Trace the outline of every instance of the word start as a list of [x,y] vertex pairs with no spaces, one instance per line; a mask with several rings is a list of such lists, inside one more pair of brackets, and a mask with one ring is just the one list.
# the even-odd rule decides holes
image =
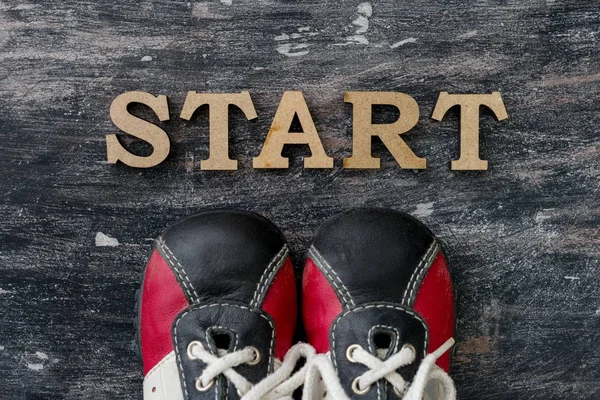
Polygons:
[[[380,159],[372,155],[372,138],[378,137],[402,169],[426,169],[426,159],[416,155],[401,137],[419,121],[419,108],[415,99],[406,94],[398,92],[345,92],[343,100],[353,106],[352,155],[343,160],[343,167],[350,169],[380,169]],[[304,168],[333,168],[334,160],[327,155],[302,92],[298,91],[286,91],[283,95],[260,153],[253,161],[253,168],[289,168],[289,159],[281,155],[285,145],[307,145],[312,155],[304,158]],[[111,120],[119,129],[148,143],[154,148],[150,156],[138,156],[124,149],[114,133],[106,136],[108,162],[113,164],[119,161],[131,167],[144,168],[154,167],[166,159],[170,151],[170,141],[166,132],[159,127],[128,112],[128,105],[138,102],[151,108],[161,121],[167,121],[170,117],[168,101],[165,95],[154,96],[148,93],[135,91],[121,94],[112,103],[110,109]],[[248,120],[258,118],[249,92],[243,91],[239,93],[206,93],[188,92],[180,117],[185,120],[190,120],[197,109],[206,104],[209,108],[209,158],[200,162],[200,170],[237,170],[238,161],[229,157],[229,106],[235,106],[242,110]],[[441,91],[431,118],[440,122],[451,107],[460,106],[460,158],[451,162],[451,170],[487,170],[488,162],[479,157],[479,123],[481,107],[488,107],[499,121],[509,118],[499,91],[488,94],[451,94]],[[372,109],[373,105],[394,106],[400,111],[400,117],[392,123],[372,123]],[[289,132],[295,116],[302,126],[302,132]]]

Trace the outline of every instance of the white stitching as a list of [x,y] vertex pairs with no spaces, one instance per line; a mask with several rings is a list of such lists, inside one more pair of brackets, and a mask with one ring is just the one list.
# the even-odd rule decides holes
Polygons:
[[335,329],[340,320],[344,317],[350,313],[355,312],[361,310],[373,308],[383,308],[394,309],[399,311],[403,311],[412,316],[419,321],[423,325],[425,332],[425,337],[423,353],[424,358],[426,354],[429,341],[429,334],[427,326],[424,320],[420,316],[413,312],[409,310],[400,307],[387,304],[371,304],[373,305],[361,306],[356,308],[347,310],[345,313],[336,318],[331,329],[332,341],[332,348],[333,350],[332,357],[335,370],[337,371],[337,363],[335,355],[336,348],[335,345],[336,338],[335,337]]
[[182,277],[182,283],[187,286],[189,286],[188,289],[195,296],[190,296],[193,300],[197,300],[199,297],[190,280],[186,272],[184,267],[175,255],[167,245],[165,241],[161,237],[160,242],[162,247],[165,251],[165,255],[168,257],[173,264],[174,268],[179,268],[179,272]]
[[[219,377],[216,377],[215,380],[216,387],[215,388],[215,400],[219,400],[220,389],[220,385],[218,381],[219,379]],[[228,386],[228,381],[227,384]]]
[[162,238],[158,238],[157,244],[164,250],[164,253],[168,260],[179,277],[186,291],[192,302],[198,300],[199,296],[193,286],[190,280],[187,275],[183,266],[171,250],[167,245]]
[[416,290],[417,284],[420,281],[422,273],[428,270],[438,252],[440,247],[436,240],[434,240],[420,261],[419,265],[417,267],[414,271],[409,281],[409,284],[406,289],[403,296],[402,303],[407,306],[412,306],[409,303],[413,297],[414,291]]
[[[392,326],[386,325],[375,325],[369,330],[368,335],[369,340],[371,336],[371,335],[375,328],[386,328],[390,330],[393,330],[396,335],[396,339],[393,353],[391,354],[395,354],[398,352],[399,342],[400,335],[398,329]],[[373,354],[374,352],[370,340],[369,341],[369,349]]]
[[[179,323],[184,316],[193,311],[214,307],[235,307],[255,313],[267,321],[271,328],[271,339],[269,351],[269,358],[268,371],[271,372],[273,365],[273,350],[275,342],[275,328],[273,322],[267,317],[259,312],[258,310],[249,308],[245,306],[225,303],[216,303],[207,305],[192,307],[187,310],[179,316],[178,316],[174,326],[175,350],[178,362],[178,367],[182,379],[182,383],[186,394],[186,398],[189,398],[185,377],[185,373],[183,369],[180,352],[179,352],[177,331]],[[217,385],[217,391],[219,386]]]
[[282,248],[274,257],[263,273],[260,279],[256,289],[254,293],[252,301],[250,305],[258,308],[259,304],[263,295],[266,291],[267,285],[275,274],[285,262],[285,257],[290,253],[286,244]]
[[[258,307],[259,303],[262,299],[261,299],[266,292],[267,285],[278,271],[282,267],[286,260],[286,258],[289,254],[289,250],[286,244],[280,251],[273,259],[269,265],[265,270],[257,287],[253,299],[255,307]],[[269,275],[267,277],[267,273],[272,267],[272,269]],[[263,280],[266,276],[266,278],[263,282]]]
[[163,250],[162,253],[164,253],[165,260],[171,267],[171,268],[176,275],[178,281],[183,285],[183,289],[185,292],[185,296],[191,299],[193,297],[176,264],[171,258],[169,254],[164,250],[165,245],[164,241],[160,238],[156,242],[156,246],[159,250]]
[[[313,262],[321,272],[325,273],[329,280],[334,286],[337,292],[341,295],[344,302],[348,303],[352,306],[356,306],[350,294],[348,289],[333,269],[313,245],[309,250],[309,255],[314,257]],[[337,280],[343,289],[342,291],[335,281]],[[330,271],[332,275],[334,276],[330,275]]]

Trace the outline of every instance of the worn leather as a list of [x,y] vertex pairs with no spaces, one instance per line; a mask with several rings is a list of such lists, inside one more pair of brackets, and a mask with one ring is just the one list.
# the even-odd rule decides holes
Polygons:
[[180,375],[176,360],[175,352],[171,351],[167,356],[150,371],[145,376],[143,384],[143,395],[144,400],[184,400],[179,377]]
[[[364,365],[347,362],[346,351],[351,344],[359,344],[375,354],[373,333],[378,331],[390,339],[388,358],[408,343],[418,350],[418,359],[411,365],[397,370],[409,382],[425,354],[433,350],[429,343],[432,334],[436,343],[443,339],[442,343],[453,335],[454,299],[449,293],[453,291],[447,267],[438,242],[429,229],[416,219],[404,213],[385,209],[363,208],[350,210],[327,221],[318,231],[308,252],[303,285],[303,304],[308,304],[312,310],[321,310],[318,314],[303,311],[304,321],[310,343],[317,346],[320,352],[329,351],[346,392],[354,399],[398,399],[390,384],[382,379],[365,394],[357,395],[351,389],[352,381],[367,370]],[[340,310],[330,324],[323,320],[325,315],[329,319],[342,305]],[[434,322],[435,333],[430,331],[426,318]],[[322,293],[334,293],[337,298],[323,297]],[[326,290],[314,290],[326,284],[330,287]],[[329,348],[322,344],[328,334]],[[413,309],[418,298],[419,312]],[[447,367],[449,358],[441,363]],[[424,282],[427,290],[421,292]]]
[[[145,372],[149,371],[173,350],[177,356],[177,365],[180,372],[178,379],[185,400],[195,400],[201,398],[237,398],[236,390],[231,388],[223,376],[219,378],[219,383],[205,393],[194,389],[195,379],[202,373],[202,362],[186,360],[185,351],[190,341],[198,339],[212,345],[210,332],[227,331],[233,335],[236,347],[229,350],[251,346],[259,348],[265,357],[260,364],[251,367],[247,365],[236,367],[237,371],[253,383],[263,379],[273,367],[273,357],[283,357],[291,346],[297,317],[297,298],[295,278],[287,244],[281,232],[265,218],[255,213],[230,210],[210,210],[187,218],[170,227],[157,239],[154,252],[146,269],[142,299],[140,328]],[[161,390],[172,383],[168,382],[156,390]]]
[[253,346],[259,350],[261,358],[257,365],[248,365],[244,364],[236,367],[236,371],[253,383],[257,383],[273,370],[274,364],[275,329],[272,319],[264,312],[244,305],[231,303],[209,304],[196,305],[187,310],[177,318],[173,326],[173,337],[179,369],[182,377],[184,397],[189,400],[235,399],[239,398],[235,387],[222,376],[215,383],[210,389],[204,392],[196,391],[195,382],[207,365],[200,360],[188,358],[187,351],[189,344],[194,341],[200,341],[205,348],[217,356],[217,349],[214,339],[215,334],[224,333],[231,335],[229,352],[240,350],[248,346]]
[[284,265],[280,268],[268,287],[260,308],[270,316],[271,316],[275,324],[276,335],[275,356],[282,361],[287,352],[292,346],[298,316],[297,303],[298,299],[295,275],[291,259],[288,256]]
[[328,352],[330,348],[329,335],[329,330],[334,320],[342,311],[342,306],[332,286],[322,272],[318,269],[309,257],[306,262],[303,274],[302,284],[303,288],[302,305],[303,320],[307,322],[304,327],[308,341],[315,349],[319,353],[324,353]]
[[[440,252],[435,260],[420,283],[418,292],[414,301],[413,308],[426,322],[430,332],[429,352],[435,351],[438,348],[449,338],[454,336],[455,321],[454,300],[454,294],[450,275],[444,255]],[[448,373],[450,368],[451,352],[447,352],[437,360],[437,365]]]
[[435,239],[432,233],[420,222],[407,214],[385,209],[354,209],[337,216],[326,222],[315,235],[313,246],[334,271],[344,285],[338,292],[348,294],[339,298],[345,306],[351,297],[355,304],[377,301],[402,303],[402,295],[410,280],[412,273]]
[[171,330],[173,321],[179,313],[187,308],[189,304],[179,284],[167,263],[155,249],[147,264],[142,290],[139,325],[141,351],[144,371],[145,375],[168,355],[174,351],[171,338]]
[[[386,358],[400,351],[405,344],[410,344],[416,349],[417,357],[413,364],[399,369],[398,372],[408,381],[412,380],[420,362],[425,355],[428,340],[427,329],[424,321],[414,313],[392,303],[370,303],[348,309],[341,314],[333,323],[330,334],[331,352],[333,361],[343,388],[351,388],[353,380],[368,370],[366,366],[349,361],[346,353],[348,348],[356,343],[375,356],[377,347],[374,335],[381,334],[387,335],[390,339],[389,351]],[[367,393],[360,395],[361,399],[369,400],[374,399],[397,399],[393,392],[393,388],[386,380],[382,380]],[[350,395],[356,396],[351,390],[347,390]]]
[[213,210],[194,215],[179,222],[163,233],[157,247],[174,266],[181,268],[180,279],[183,286],[189,286],[186,295],[191,303],[232,300],[248,303],[252,300],[257,285],[266,268],[287,242],[277,227],[265,218],[251,212],[226,210]]

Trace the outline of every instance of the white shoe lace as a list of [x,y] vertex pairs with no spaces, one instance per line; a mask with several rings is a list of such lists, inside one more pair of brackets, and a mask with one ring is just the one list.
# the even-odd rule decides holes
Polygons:
[[[229,353],[225,350],[218,350],[218,357],[203,348],[201,342],[192,342],[188,348],[188,356],[192,359],[199,359],[208,365],[196,380],[196,390],[207,391],[213,386],[217,377],[222,374],[233,384],[242,400],[291,400],[294,391],[303,385],[303,400],[328,398],[338,400],[349,399],[341,385],[340,381],[328,355],[324,354],[316,355],[313,347],[304,343],[297,344],[288,351],[283,361],[275,367],[275,372],[254,385],[233,369],[241,364],[257,365],[261,357],[259,350],[251,346]],[[443,386],[444,400],[456,400],[456,392],[453,381],[446,372],[435,365],[436,361],[455,344],[452,338],[422,360],[411,386],[395,371],[401,367],[412,364],[416,358],[416,350],[410,345],[404,345],[401,351],[384,361],[356,345],[350,346],[345,354],[351,362],[359,363],[367,366],[369,370],[355,379],[352,384],[352,390],[358,394],[364,394],[379,380],[384,379],[392,385],[396,394],[404,400],[422,400],[428,383],[435,380]],[[300,359],[306,359],[305,365],[294,374],[294,370]]]
[[[207,391],[213,386],[217,377],[222,374],[233,384],[242,400],[272,400],[279,399],[291,400],[293,392],[305,383],[305,377],[310,364],[315,355],[314,347],[304,343],[297,344],[289,350],[281,363],[277,363],[274,372],[255,385],[250,382],[233,369],[241,364],[255,365],[259,363],[261,356],[259,350],[251,346],[230,353],[225,350],[218,349],[218,357],[205,350],[201,342],[192,342],[188,347],[188,356],[192,359],[200,360],[207,364],[200,377],[196,379],[195,388],[200,391]],[[306,359],[306,364],[295,373],[293,373],[298,361],[302,358]]]
[[[346,355],[351,362],[359,363],[367,366],[369,370],[355,379],[352,384],[352,390],[357,394],[365,394],[373,384],[382,379],[388,381],[394,388],[396,395],[404,400],[422,400],[429,382],[436,381],[442,386],[444,395],[443,400],[456,400],[456,392],[454,383],[447,373],[435,365],[437,359],[449,350],[454,344],[452,337],[436,350],[423,359],[410,386],[396,371],[398,368],[412,364],[416,358],[416,350],[410,345],[404,345],[401,351],[384,361],[368,352],[357,345],[349,346]],[[317,398],[348,399],[329,357],[325,355],[318,355],[313,358],[306,375],[303,399],[308,400]],[[322,379],[322,388],[320,379]]]

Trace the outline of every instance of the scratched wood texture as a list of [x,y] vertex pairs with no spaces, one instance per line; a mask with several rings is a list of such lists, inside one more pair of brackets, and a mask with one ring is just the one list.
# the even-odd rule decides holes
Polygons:
[[[442,240],[452,266],[458,294],[458,348],[453,371],[460,399],[600,399],[600,153],[600,12],[596,0],[492,0],[318,1],[234,0],[224,1],[4,1],[0,1],[0,306],[0,399],[141,399],[141,370],[134,348],[133,316],[134,296],[153,238],[169,224],[204,207],[229,206],[258,211],[271,218],[286,233],[299,265],[313,232],[324,219],[350,206],[384,206],[406,211],[424,220]],[[428,158],[428,170],[400,170],[380,143],[373,147],[384,163],[379,171],[345,171],[340,160],[351,153],[351,108],[341,100],[345,90],[403,91],[417,98],[421,108],[420,124],[405,139],[418,155]],[[104,135],[117,132],[109,118],[109,105],[118,94],[131,90],[141,90],[170,97],[172,121],[161,124],[173,141],[172,153],[163,165],[146,171],[106,163]],[[284,90],[303,90],[328,153],[336,158],[334,170],[302,170],[303,149],[286,149],[292,158],[290,170],[260,172],[251,168]],[[223,92],[250,90],[260,118],[248,123],[238,109],[231,112],[231,151],[240,161],[239,172],[200,172],[199,161],[207,156],[207,110],[200,110],[190,122],[178,118],[187,90]],[[439,92],[482,93],[501,91],[510,120],[496,123],[489,112],[482,114],[482,155],[491,164],[488,172],[452,172],[448,165],[458,152],[458,113],[455,109],[440,123],[429,118]],[[96,246],[98,232],[118,240],[118,246]],[[376,121],[393,120],[394,110],[376,109]],[[142,154],[150,149],[126,136],[122,141]],[[153,116],[140,106],[132,111],[154,121]],[[98,244],[117,244],[100,234]]]

